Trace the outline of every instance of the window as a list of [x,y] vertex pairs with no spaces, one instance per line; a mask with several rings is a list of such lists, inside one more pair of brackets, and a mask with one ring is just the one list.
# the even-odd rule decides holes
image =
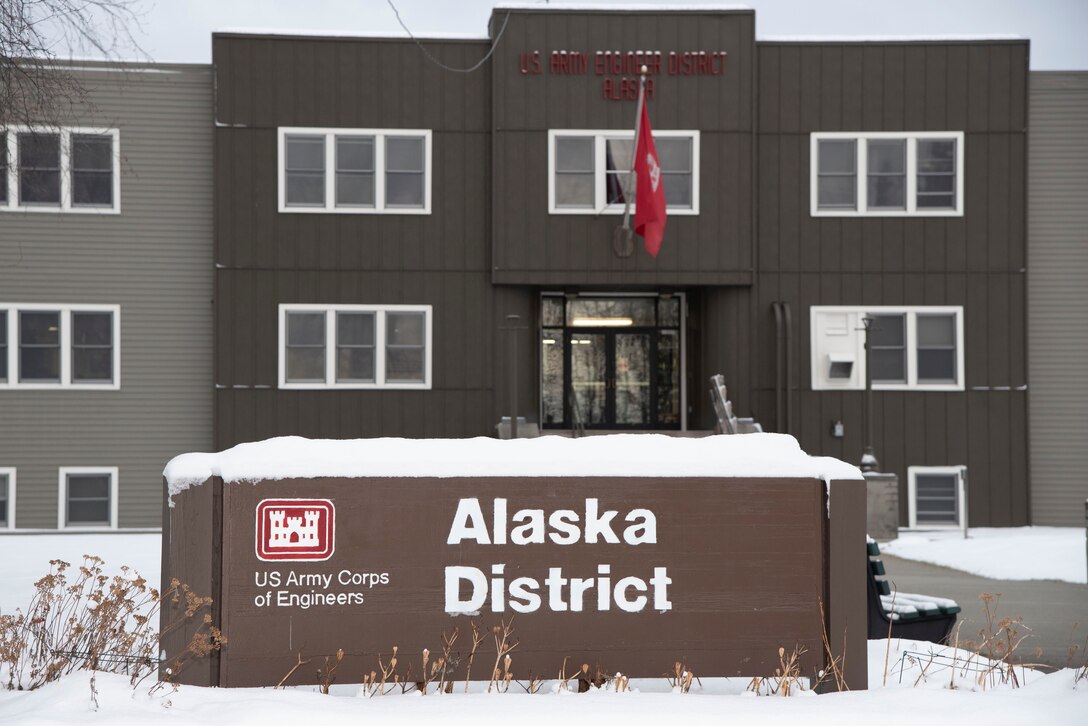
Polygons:
[[869,133],[827,132],[811,134],[811,215],[819,216],[963,216],[964,132],[873,132]]
[[[549,212],[553,214],[622,214],[628,194],[634,211],[634,176],[630,173],[634,141],[632,131],[615,131],[551,130],[549,134]],[[699,213],[699,131],[655,130],[654,139],[662,170],[662,176],[669,214],[694,215]]]
[[0,131],[0,211],[32,211],[119,213],[119,132],[115,129],[9,127]]
[[16,468],[0,467],[0,529],[14,529],[15,524]]
[[61,467],[59,471],[58,528],[117,528],[118,492],[118,469],[114,467]]
[[101,305],[0,304],[0,388],[79,388],[105,390],[118,390],[120,373],[118,344],[119,334],[119,306]]
[[430,306],[386,305],[280,305],[280,339],[279,388],[291,389],[353,388],[358,389],[429,389],[431,385],[431,366],[432,310]]
[[426,130],[280,128],[278,133],[279,153],[279,211],[295,213],[348,213],[429,214],[431,201],[431,165],[432,131]]
[[943,467],[911,466],[908,470],[908,520],[910,528],[957,528],[962,529],[967,527],[966,497],[967,472],[964,466],[947,466]]
[[811,371],[813,390],[863,390],[866,381],[865,330],[867,320],[873,388],[879,390],[964,390],[963,308],[930,306],[904,307],[881,306],[859,307],[836,307],[812,306],[810,326],[812,356]]

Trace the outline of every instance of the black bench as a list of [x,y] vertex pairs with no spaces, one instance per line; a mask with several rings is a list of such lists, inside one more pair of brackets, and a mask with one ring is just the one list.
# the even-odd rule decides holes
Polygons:
[[892,637],[939,643],[947,643],[961,609],[954,601],[942,598],[898,592],[893,596],[883,563],[879,558],[880,552],[876,542],[871,540],[867,542],[868,558],[868,639],[887,639],[890,625]]

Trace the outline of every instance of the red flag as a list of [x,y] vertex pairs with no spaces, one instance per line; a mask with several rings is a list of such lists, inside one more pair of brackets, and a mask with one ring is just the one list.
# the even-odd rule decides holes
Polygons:
[[656,150],[645,104],[643,104],[639,125],[638,138],[635,156],[636,189],[635,232],[644,238],[645,246],[648,253],[656,257],[660,248],[666,224],[666,201],[660,164]]

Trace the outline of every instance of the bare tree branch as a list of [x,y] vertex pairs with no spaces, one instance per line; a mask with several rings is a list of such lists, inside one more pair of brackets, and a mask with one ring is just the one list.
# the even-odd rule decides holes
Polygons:
[[58,126],[75,117],[77,109],[85,110],[88,105],[87,90],[63,62],[74,58],[96,58],[113,64],[130,58],[147,59],[136,37],[142,31],[140,0],[0,0],[0,124]]

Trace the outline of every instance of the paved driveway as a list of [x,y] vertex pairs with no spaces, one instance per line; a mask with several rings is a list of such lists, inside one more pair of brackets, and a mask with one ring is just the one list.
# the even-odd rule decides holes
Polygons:
[[[960,631],[960,639],[976,639],[979,629],[985,625],[985,617],[979,595],[983,593],[1001,594],[996,609],[999,618],[1023,616],[1023,623],[1031,629],[1031,635],[1017,650],[1025,662],[1038,662],[1062,668],[1067,664],[1070,644],[1080,644],[1077,658],[1082,664],[1087,656],[1084,643],[1088,637],[1088,585],[1045,580],[1029,581],[992,580],[943,567],[899,558],[881,553],[889,580],[901,591],[951,598],[959,603],[963,611],[959,617],[966,622]],[[1036,659],[1033,651],[1037,646],[1043,649],[1042,655]]]

